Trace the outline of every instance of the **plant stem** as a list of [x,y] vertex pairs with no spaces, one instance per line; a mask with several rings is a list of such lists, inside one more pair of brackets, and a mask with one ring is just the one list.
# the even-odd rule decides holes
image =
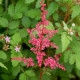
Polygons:
[[5,11],[7,11],[8,5],[8,0],[5,0]]
[[42,73],[42,75],[43,75],[45,71],[46,71],[49,66],[49,64]]
[[68,19],[69,15],[70,8],[72,4],[74,1],[70,2],[72,3],[67,7],[66,17],[65,15],[64,21],[68,22],[66,20]]
[[42,76],[41,70],[41,66],[40,68],[40,80],[41,80]]

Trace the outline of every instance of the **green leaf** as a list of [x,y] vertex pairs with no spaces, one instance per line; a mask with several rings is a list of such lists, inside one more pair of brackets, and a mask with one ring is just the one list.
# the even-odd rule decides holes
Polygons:
[[64,27],[67,27],[67,25],[63,20],[62,24],[63,22]]
[[17,76],[20,71],[20,67],[18,66],[19,67],[14,67],[12,68],[12,72],[13,76]]
[[61,27],[61,24],[60,23],[56,23],[54,24],[58,27]]
[[26,80],[27,77],[26,76],[23,72],[21,75],[20,73],[19,80]]
[[[24,38],[27,37],[28,33],[26,29],[21,29],[19,30],[21,38]],[[27,39],[28,38],[26,38],[26,39]]]
[[10,77],[6,74],[2,74],[0,75],[3,80],[10,80]]
[[14,6],[15,5],[11,4],[8,9],[8,14],[12,17],[14,14]]
[[38,9],[32,9],[28,10],[25,14],[27,16],[31,18],[36,18],[34,19],[39,20],[41,16],[41,11]]
[[65,63],[69,61],[69,56],[71,53],[70,49],[68,52],[67,50],[64,54],[64,61]]
[[8,32],[9,35],[12,35],[19,31],[19,29],[17,28],[13,29],[9,29]]
[[70,44],[71,38],[72,37],[68,36],[66,32],[63,32],[61,36],[62,49],[62,52],[66,50],[69,44]]
[[74,18],[80,14],[80,6],[77,6],[77,5],[73,7],[73,9],[71,17]]
[[58,21],[59,17],[58,13],[53,13],[53,19],[56,21]]
[[8,20],[6,18],[2,17],[0,17],[0,25],[3,27],[8,27]]
[[71,41],[70,46],[73,52],[78,53],[80,53],[80,48],[79,50],[80,43],[76,38],[75,36],[73,39],[73,41]]
[[26,28],[28,28],[30,26],[31,22],[29,18],[25,16],[25,17],[22,18],[22,25]]
[[47,10],[48,10],[48,12],[47,17],[51,16],[54,12],[58,10],[59,5],[55,2],[52,2],[49,6]]
[[18,12],[24,12],[27,8],[25,2],[24,4],[24,0],[19,0],[16,4],[15,9],[15,13]]
[[0,58],[3,59],[7,59],[7,56],[5,52],[1,51],[0,52]]
[[43,1],[45,2],[45,0],[37,0],[35,7],[38,8],[40,8],[41,7],[40,2]]
[[20,42],[21,42],[21,38],[20,33],[15,33],[12,37],[11,44],[16,45]]
[[71,53],[68,55],[70,55],[69,60],[69,62],[71,65],[74,64],[75,60],[76,62],[76,55]]
[[51,80],[51,76],[49,75],[43,74],[42,79],[45,80]]
[[[19,21],[12,21],[9,25],[9,29],[14,29],[19,27]],[[14,26],[14,24],[15,24],[15,25]]]
[[67,7],[66,6],[62,7],[64,6],[60,6],[60,8],[63,12],[67,11]]
[[35,75],[35,73],[31,70],[27,70],[25,73],[30,77],[34,77]]
[[76,55],[76,66],[79,71],[80,69],[80,54],[78,52]]
[[6,69],[7,70],[8,70],[6,66],[1,62],[0,61],[0,65],[1,67]]
[[20,12],[16,12],[13,17],[13,19],[23,18],[22,17],[22,13]]
[[80,79],[80,69],[79,71],[76,67],[75,72],[76,70],[76,74]]
[[25,0],[25,3],[29,3],[27,4],[34,2],[36,0]]

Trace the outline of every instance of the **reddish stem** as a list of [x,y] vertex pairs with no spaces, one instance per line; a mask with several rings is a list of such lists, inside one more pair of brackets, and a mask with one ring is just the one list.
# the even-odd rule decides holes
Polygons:
[[49,64],[42,73],[42,75],[43,75],[45,71],[46,71],[49,66]]
[[74,1],[70,2],[72,3],[67,7],[66,17],[65,15],[64,21],[68,22],[65,20],[67,20],[69,15],[69,11],[71,6]]
[[41,66],[40,68],[40,80],[41,80],[42,76],[41,70]]

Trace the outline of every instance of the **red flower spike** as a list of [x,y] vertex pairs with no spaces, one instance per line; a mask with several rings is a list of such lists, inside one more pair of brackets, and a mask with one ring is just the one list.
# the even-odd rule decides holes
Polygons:
[[[38,66],[41,67],[43,63],[45,67],[46,67],[50,66],[52,70],[53,69],[56,69],[58,67],[62,69],[63,70],[65,70],[65,67],[64,66],[59,64],[58,62],[60,58],[61,54],[57,55],[54,55],[54,60],[52,57],[48,57],[47,59],[42,58],[46,56],[46,53],[42,51],[46,48],[51,47],[58,49],[58,46],[54,45],[56,44],[52,42],[48,39],[53,38],[51,37],[55,35],[53,34],[55,34],[59,31],[57,30],[49,30],[44,26],[48,26],[49,25],[49,21],[47,19],[46,21],[46,16],[48,12],[47,13],[47,9],[46,11],[44,7],[47,5],[43,3],[45,2],[43,0],[42,2],[41,0],[40,5],[42,5],[41,10],[42,11],[41,14],[41,18],[42,22],[41,20],[37,25],[36,23],[36,28],[29,30],[31,29],[27,29],[27,30],[29,34],[31,39],[30,38],[29,43],[31,43],[34,47],[33,46],[30,50],[34,52],[35,55],[36,53],[36,58],[38,62]],[[27,67],[35,65],[33,62],[33,59],[31,58],[27,59],[23,58],[13,58],[10,60],[16,60],[25,62],[23,63],[26,64]]]

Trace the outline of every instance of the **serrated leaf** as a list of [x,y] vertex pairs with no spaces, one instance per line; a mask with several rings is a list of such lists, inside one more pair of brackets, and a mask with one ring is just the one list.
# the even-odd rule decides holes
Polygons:
[[7,56],[5,52],[1,51],[0,52],[0,58],[3,59],[7,59]]
[[31,22],[29,18],[25,16],[25,17],[22,18],[22,25],[26,28],[28,28],[30,26]]
[[19,30],[21,38],[23,38],[27,37],[28,33],[26,29],[22,29],[20,30]]
[[73,52],[78,53],[80,53],[80,48],[79,50],[80,44],[80,43],[75,36],[73,39],[73,41],[71,41],[70,46]]
[[1,67],[6,69],[7,70],[8,70],[6,66],[1,62],[0,61],[0,65]]
[[72,38],[68,36],[66,32],[63,32],[61,36],[62,49],[62,52],[65,51],[70,43],[71,39]]
[[21,12],[17,12],[13,15],[13,19],[23,18],[22,17],[22,13]]
[[54,24],[58,27],[61,27],[61,24],[60,23],[56,23]]
[[13,29],[9,29],[8,32],[9,35],[12,35],[19,31],[19,29],[17,28]]
[[[19,27],[19,21],[12,21],[9,25],[9,29],[14,29]],[[14,26],[14,24],[15,24],[15,25]]]
[[42,79],[45,80],[51,80],[51,76],[49,75],[43,74]]
[[14,6],[15,5],[11,4],[8,9],[8,14],[11,16],[15,15],[14,14]]
[[16,45],[20,42],[21,42],[21,38],[20,33],[15,33],[12,37],[11,44]]
[[69,62],[71,65],[74,64],[74,63],[76,59],[76,55],[71,53],[68,55],[70,55],[69,58]]
[[0,17],[0,25],[3,27],[8,27],[8,20],[6,18],[2,17]]
[[34,2],[36,0],[25,0],[25,3],[29,3],[27,4]]
[[80,6],[77,6],[77,5],[73,7],[73,9],[71,17],[74,18],[80,14]]
[[53,13],[53,18],[56,22],[57,21],[59,17],[58,13]]
[[70,51],[71,50],[67,51],[64,53],[64,62],[68,62],[69,60]]
[[18,66],[19,67],[14,67],[12,68],[12,72],[13,76],[17,76],[20,71],[20,67]]
[[79,71],[80,69],[80,54],[77,53],[76,56],[76,66]]
[[28,10],[25,14],[27,16],[31,18],[36,18],[34,19],[39,20],[41,16],[41,11],[38,9],[32,9]]
[[48,12],[47,17],[51,16],[55,11],[57,11],[59,6],[58,5],[56,2],[52,2],[49,6],[47,10],[48,10]]
[[19,80],[26,80],[27,76],[23,73],[19,75]]
[[35,74],[32,70],[28,70],[25,72],[27,76],[28,75],[30,77],[34,77],[35,75]]
[[26,5],[23,0],[19,0],[16,4],[15,9],[15,13],[18,12],[23,12],[27,9]]

